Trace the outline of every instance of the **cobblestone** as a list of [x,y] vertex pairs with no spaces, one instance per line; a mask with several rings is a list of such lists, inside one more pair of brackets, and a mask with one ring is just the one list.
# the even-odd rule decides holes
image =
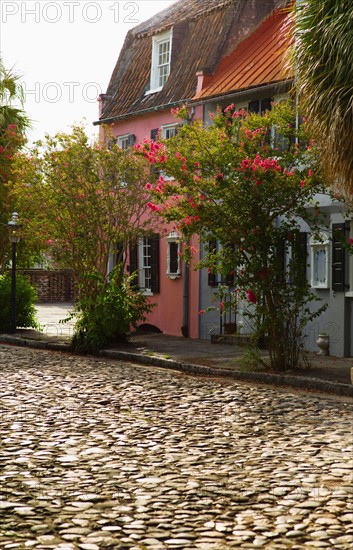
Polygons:
[[0,549],[73,550],[144,550],[148,549],[219,550],[233,548],[260,548],[277,549],[323,548],[350,549],[353,541],[352,443],[352,415],[346,401],[251,386],[232,382],[195,378],[172,372],[130,364],[13,347],[0,346]]

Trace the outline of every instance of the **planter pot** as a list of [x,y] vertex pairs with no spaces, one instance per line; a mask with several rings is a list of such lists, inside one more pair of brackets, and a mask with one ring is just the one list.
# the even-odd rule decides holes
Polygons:
[[327,356],[329,352],[329,335],[319,334],[319,336],[316,342],[317,346],[321,349],[320,350],[317,354],[318,355],[322,355]]

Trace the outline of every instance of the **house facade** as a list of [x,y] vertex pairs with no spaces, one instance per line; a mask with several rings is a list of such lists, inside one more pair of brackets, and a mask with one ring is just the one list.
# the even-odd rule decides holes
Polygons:
[[[236,109],[244,108],[251,112],[263,112],[271,107],[271,103],[287,98],[292,87],[293,77],[285,68],[285,56],[295,33],[285,36],[282,31],[290,25],[290,18],[285,10],[277,9],[272,12],[248,38],[241,42],[231,55],[223,59],[212,77],[207,80],[205,85],[201,82],[192,104],[196,106],[202,103],[204,111],[203,119],[206,124],[211,123],[210,115],[216,111],[217,106],[225,107],[233,102]],[[306,327],[304,338],[305,348],[310,351],[318,351],[317,342],[320,332],[329,336],[329,353],[333,356],[353,356],[353,258],[342,245],[342,240],[346,241],[353,236],[353,221],[344,204],[333,200],[328,195],[320,195],[315,197],[325,218],[327,226],[323,229],[320,240],[316,240],[310,233],[310,228],[301,221],[300,236],[307,253],[307,279],[318,301],[310,306],[315,310],[326,303],[327,307],[325,312]],[[220,316],[219,312],[210,313],[200,318],[200,338],[208,338],[212,335],[227,332],[227,327],[245,334],[249,332],[246,318],[242,314],[242,305],[238,304],[237,309]],[[225,288],[223,300],[227,300],[227,281],[222,281],[220,277],[211,277],[205,272],[200,273],[200,309],[205,310],[220,299],[216,298],[218,287]],[[230,284],[229,291],[233,290]]]
[[[212,0],[179,0],[167,9],[129,31],[105,94],[100,97],[99,120],[94,123],[100,125],[102,135],[105,125],[109,125],[112,135],[123,149],[141,142],[146,138],[154,139],[159,130],[165,138],[174,136],[178,129],[178,124],[170,109],[190,102],[215,71],[222,59],[230,55],[236,46],[249,36],[281,1],[277,0],[258,1],[226,0],[217,3]],[[127,251],[127,263],[131,272],[137,271],[139,285],[156,305],[147,320],[148,326],[170,335],[200,338],[200,274],[180,260],[179,254],[183,250],[174,227],[167,225],[155,235],[144,236]],[[205,110],[202,102],[192,107],[192,119],[203,119]],[[192,245],[198,246],[197,237]]]
[[[159,131],[165,138],[172,137],[178,130],[178,124],[171,112],[172,108],[188,102],[192,120],[202,119],[207,125],[218,106],[225,107],[233,102],[236,108],[259,112],[271,108],[271,103],[287,97],[293,83],[293,76],[284,71],[284,56],[291,42],[290,34],[286,39],[281,31],[290,21],[281,1],[243,0],[225,0],[217,3],[212,0],[180,0],[149,20],[129,31],[106,93],[100,97],[100,116],[96,124],[109,124],[112,134],[123,149],[148,138],[154,139]],[[232,290],[232,283],[210,275],[205,270],[195,271],[180,260],[181,245],[175,227],[166,225],[157,234],[143,237],[130,248],[128,262],[131,271],[138,270],[139,284],[157,305],[149,316],[147,324],[167,334],[206,339],[229,328],[245,334],[248,330],[240,307],[221,316],[217,311],[199,315],[199,311],[213,305],[218,288],[225,287],[225,300],[227,300],[227,283]],[[353,259],[342,246],[341,237],[353,236],[353,222],[345,214],[343,205],[321,195],[318,200],[327,217],[328,227],[319,242],[313,240],[309,228],[303,223],[301,229],[307,252],[307,276],[311,286],[319,299],[317,306],[326,303],[328,307],[324,313],[307,327],[305,345],[308,350],[318,351],[316,341],[320,332],[329,334],[330,354],[336,356],[353,356]],[[195,236],[194,245],[202,258],[204,251]]]

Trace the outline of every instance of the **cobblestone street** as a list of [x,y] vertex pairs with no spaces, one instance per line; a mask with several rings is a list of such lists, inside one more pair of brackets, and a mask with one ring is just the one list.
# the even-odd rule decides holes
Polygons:
[[64,550],[141,549],[225,550],[231,548],[255,548],[284,549],[323,548],[350,549],[353,543],[352,426],[351,404],[345,401],[218,380],[191,377],[169,371],[99,359],[76,357],[67,354],[0,346],[0,549],[59,549]]

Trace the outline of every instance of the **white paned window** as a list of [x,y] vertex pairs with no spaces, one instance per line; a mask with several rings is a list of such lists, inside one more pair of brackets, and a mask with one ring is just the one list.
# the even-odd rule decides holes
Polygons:
[[180,263],[180,238],[178,234],[173,230],[166,238],[167,244],[167,269],[166,274],[170,279],[174,279],[179,278],[181,274]]
[[145,237],[140,240],[139,252],[140,256],[139,262],[140,268],[140,286],[148,293],[152,292],[152,265],[151,246],[150,239]]
[[146,93],[153,93],[161,90],[168,79],[170,72],[172,38],[172,30],[160,34],[152,38],[152,58],[151,71],[150,90]]
[[[172,123],[174,124],[163,125],[161,128],[161,134],[164,139],[169,139],[176,136],[178,132],[179,128],[179,124]],[[169,181],[174,179],[173,177],[169,176],[166,172],[162,171],[161,170],[160,175],[166,180],[164,181]]]
[[310,239],[311,259],[311,288],[329,288],[329,241],[328,236],[324,233],[320,233],[317,237],[313,237]]
[[174,123],[174,124],[163,125],[161,128],[162,132],[162,136],[164,139],[168,139],[176,136],[178,132],[179,126],[179,125]]
[[135,138],[134,134],[125,134],[117,137],[117,145],[123,149],[124,150],[126,150],[133,146],[134,142],[135,142]]

